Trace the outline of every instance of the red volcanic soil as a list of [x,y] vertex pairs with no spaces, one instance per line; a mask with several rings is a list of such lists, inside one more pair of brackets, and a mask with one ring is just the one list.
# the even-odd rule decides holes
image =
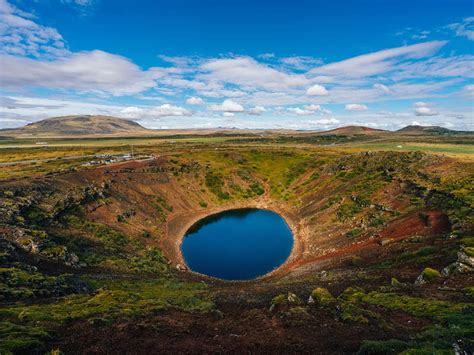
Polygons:
[[341,247],[334,251],[315,257],[307,259],[297,260],[287,265],[288,270],[310,263],[326,260],[335,259],[339,260],[344,257],[348,256],[363,250],[379,245],[382,240],[393,241],[402,240],[415,235],[426,236],[432,236],[441,234],[450,231],[451,227],[448,217],[443,212],[435,210],[435,211],[414,212],[399,219],[393,221],[377,235],[367,235],[365,238],[361,237],[355,242],[349,245]]

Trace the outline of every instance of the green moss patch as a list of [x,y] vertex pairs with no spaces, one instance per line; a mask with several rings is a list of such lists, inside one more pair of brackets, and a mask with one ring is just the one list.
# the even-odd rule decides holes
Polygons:
[[440,321],[454,314],[460,313],[467,309],[470,305],[461,303],[453,303],[446,301],[431,299],[413,297],[394,293],[383,293],[374,291],[367,294],[360,295],[360,301],[367,303],[382,306],[389,309],[400,310],[417,317],[422,317]]
[[42,345],[43,341],[49,338],[49,334],[43,329],[37,326],[28,326],[16,324],[8,321],[2,321],[0,324],[0,354],[11,354],[21,352],[25,352],[32,349],[38,350]]
[[422,274],[423,279],[428,282],[436,279],[441,277],[441,275],[439,271],[428,267],[423,270],[421,276]]
[[326,308],[335,306],[336,302],[336,300],[333,296],[327,289],[323,288],[316,288],[312,291],[311,296],[311,298],[314,302],[317,305],[321,307],[326,307]]

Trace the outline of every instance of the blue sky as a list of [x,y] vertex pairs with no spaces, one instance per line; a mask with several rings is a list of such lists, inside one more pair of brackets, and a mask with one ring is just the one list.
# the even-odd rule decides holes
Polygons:
[[326,129],[353,124],[396,130],[408,124],[439,125],[454,129],[473,130],[474,66],[474,6],[471,0],[392,1],[388,0],[328,1],[168,0],[164,1],[78,0],[0,0],[0,128],[17,127],[46,117],[71,114],[108,114],[135,120],[150,128],[203,128],[210,127]]

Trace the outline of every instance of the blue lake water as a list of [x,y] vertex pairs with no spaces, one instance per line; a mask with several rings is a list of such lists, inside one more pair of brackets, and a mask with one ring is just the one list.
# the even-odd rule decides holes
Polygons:
[[209,216],[199,221],[188,230],[181,244],[181,249],[185,262],[191,270],[214,277],[229,280],[249,280],[268,273],[285,262],[290,255],[293,245],[293,236],[289,227],[281,216],[271,211],[258,209],[236,209]]

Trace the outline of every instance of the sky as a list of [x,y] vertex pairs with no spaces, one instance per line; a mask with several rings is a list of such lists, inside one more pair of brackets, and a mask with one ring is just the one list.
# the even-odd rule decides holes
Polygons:
[[474,2],[470,0],[271,0],[0,0],[0,128],[14,128],[48,117],[81,114],[110,115],[134,120],[148,128],[278,128],[308,130],[325,130],[348,125],[360,125],[383,129],[396,130],[408,125],[436,125],[459,130],[474,130]]

